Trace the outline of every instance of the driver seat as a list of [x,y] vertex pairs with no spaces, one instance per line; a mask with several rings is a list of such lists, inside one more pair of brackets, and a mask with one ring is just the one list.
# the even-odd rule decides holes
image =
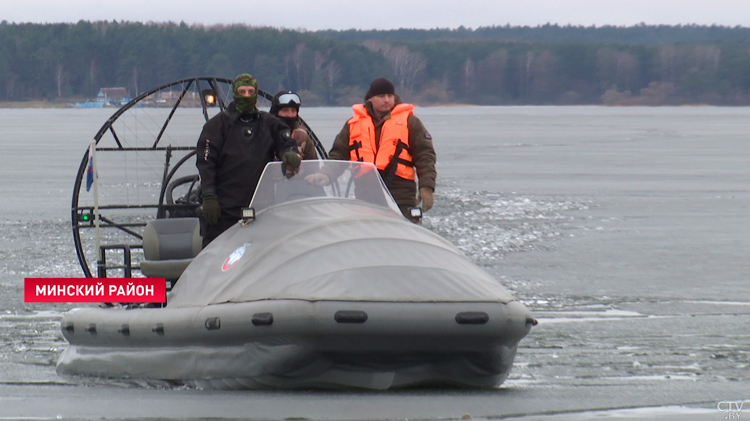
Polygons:
[[151,278],[165,278],[167,282],[167,291],[171,288],[191,261],[202,250],[202,239],[200,233],[199,218],[163,218],[147,222],[143,236],[143,247],[144,259],[140,264],[142,274]]

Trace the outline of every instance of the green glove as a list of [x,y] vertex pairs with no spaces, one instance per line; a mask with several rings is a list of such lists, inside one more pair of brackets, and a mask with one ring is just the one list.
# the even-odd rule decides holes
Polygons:
[[207,196],[203,198],[203,216],[206,221],[209,225],[217,225],[221,211],[217,196]]
[[301,159],[298,153],[290,151],[285,153],[282,157],[282,170],[287,178],[291,178],[292,177],[299,172],[300,167],[301,163]]

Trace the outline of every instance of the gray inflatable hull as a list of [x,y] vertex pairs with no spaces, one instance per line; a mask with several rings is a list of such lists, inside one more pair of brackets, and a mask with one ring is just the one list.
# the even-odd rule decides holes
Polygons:
[[202,308],[113,310],[109,309],[78,309],[66,315],[62,322],[63,333],[71,345],[58,360],[58,373],[65,376],[85,375],[105,378],[164,380],[212,388],[261,388],[354,387],[378,389],[424,384],[455,384],[486,388],[500,385],[510,372],[519,340],[529,332],[532,321],[526,308],[517,301],[507,303],[427,303],[317,302],[284,300],[213,305]]

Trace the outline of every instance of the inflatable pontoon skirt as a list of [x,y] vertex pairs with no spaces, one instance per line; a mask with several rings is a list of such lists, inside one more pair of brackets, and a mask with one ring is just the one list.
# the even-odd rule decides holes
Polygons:
[[380,389],[421,384],[458,384],[476,387],[496,387],[506,379],[512,366],[518,342],[528,333],[534,321],[521,302],[422,303],[269,300],[255,302],[218,304],[200,308],[124,309],[77,308],[64,316],[61,328],[70,346],[60,357],[57,368],[59,375],[138,380],[161,380],[211,388],[265,388],[352,387]]

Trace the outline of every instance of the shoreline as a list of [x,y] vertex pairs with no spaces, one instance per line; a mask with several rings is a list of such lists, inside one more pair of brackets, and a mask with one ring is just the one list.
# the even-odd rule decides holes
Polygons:
[[30,101],[0,101],[0,109],[27,109],[31,108],[36,109],[47,109],[52,108],[56,109],[63,108],[75,108],[70,106],[71,103],[66,102],[64,103],[51,102],[46,100],[32,100]]

